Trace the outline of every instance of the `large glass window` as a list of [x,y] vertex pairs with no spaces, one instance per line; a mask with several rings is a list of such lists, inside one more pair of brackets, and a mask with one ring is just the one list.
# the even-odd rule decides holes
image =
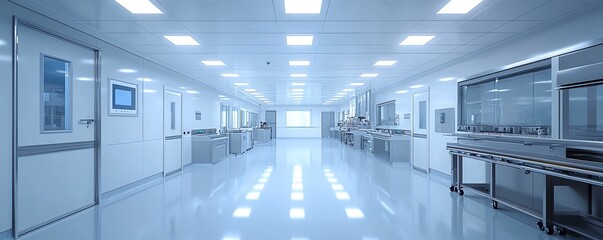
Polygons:
[[551,127],[552,94],[551,69],[546,69],[509,76],[495,78],[486,81],[461,87],[461,98],[462,102],[461,111],[461,125],[483,125],[494,126]]
[[286,126],[289,127],[311,127],[311,111],[286,111]]
[[564,134],[563,138],[568,139],[584,140],[599,141],[603,141],[603,85],[593,85],[584,87],[574,88],[563,90],[564,112]]
[[43,108],[42,119],[43,132],[60,131],[66,131],[71,130],[71,99],[70,62],[65,61],[46,56],[43,56],[42,63],[42,79],[42,96],[41,96]]
[[390,126],[395,125],[395,101],[377,105],[377,109],[378,121],[377,125],[386,126]]

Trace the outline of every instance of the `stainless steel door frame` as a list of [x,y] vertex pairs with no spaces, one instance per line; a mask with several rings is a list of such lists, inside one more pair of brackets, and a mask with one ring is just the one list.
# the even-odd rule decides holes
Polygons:
[[[20,18],[14,15],[13,20],[13,91],[12,114],[13,119],[12,142],[13,185],[12,220],[12,232],[13,238],[17,239],[22,235],[82,211],[98,204],[100,198],[99,183],[100,169],[99,165],[100,153],[99,149],[100,143],[100,127],[101,123],[100,112],[100,64],[101,54],[98,48],[60,33]],[[93,141],[91,145],[94,152],[94,203],[50,220],[32,229],[19,233],[18,228],[18,161],[19,154],[18,141],[18,81],[19,77],[18,72],[18,61],[19,27],[26,27],[47,35],[90,50],[94,53],[94,109],[94,134]],[[44,151],[70,151],[76,149],[90,148],[90,142],[86,143],[72,143],[79,146],[70,146],[65,145],[55,146],[46,148]]]

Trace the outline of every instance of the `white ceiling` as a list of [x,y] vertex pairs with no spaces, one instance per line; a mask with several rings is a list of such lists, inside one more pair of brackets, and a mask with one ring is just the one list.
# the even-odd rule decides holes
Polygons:
[[[292,82],[306,82],[303,104],[320,104],[350,86],[351,82],[365,82],[366,86],[356,87],[358,91],[383,88],[451,62],[569,13],[585,7],[597,0],[485,0],[467,14],[461,15],[437,15],[436,12],[446,4],[449,0],[324,0],[320,15],[285,15],[283,0],[151,0],[165,13],[161,15],[133,15],[113,0],[33,0],[38,4],[65,17],[89,27],[112,39],[143,53],[153,60],[192,76],[209,85],[231,92],[236,89],[233,82],[249,82],[248,88],[254,88],[278,105],[292,104],[291,94]],[[163,35],[190,35],[199,42],[201,46],[175,46],[165,39]],[[436,35],[426,46],[398,46],[407,35]],[[286,46],[287,34],[314,35],[313,46]],[[288,66],[288,60],[310,60],[311,66]],[[201,60],[222,60],[227,66],[204,66]],[[377,60],[398,60],[395,66],[372,66]],[[221,73],[239,73],[241,78],[222,78]],[[379,73],[377,78],[359,78],[361,73]],[[308,78],[291,78],[290,73],[308,73]],[[333,104],[343,104],[342,100]],[[268,67],[266,61],[272,62]]]

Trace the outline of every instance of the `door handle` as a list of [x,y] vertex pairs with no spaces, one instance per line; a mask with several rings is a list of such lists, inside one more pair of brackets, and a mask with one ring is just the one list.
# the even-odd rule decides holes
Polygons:
[[89,126],[95,122],[95,119],[80,119],[79,122],[85,123],[87,128],[89,128]]

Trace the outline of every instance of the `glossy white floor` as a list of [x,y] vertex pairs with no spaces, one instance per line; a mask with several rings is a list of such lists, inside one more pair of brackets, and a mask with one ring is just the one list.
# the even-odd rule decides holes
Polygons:
[[330,139],[278,139],[268,144],[258,145],[251,151],[239,157],[234,157],[213,166],[195,165],[146,187],[110,200],[106,200],[96,207],[26,235],[22,239],[101,239],[105,240],[168,239],[219,239],[267,240],[274,239],[359,239],[544,239],[550,237],[535,228],[535,224],[528,225],[507,215],[504,210],[496,210],[469,197],[461,197],[448,191],[449,182],[446,178],[413,170],[408,166],[392,167]]

